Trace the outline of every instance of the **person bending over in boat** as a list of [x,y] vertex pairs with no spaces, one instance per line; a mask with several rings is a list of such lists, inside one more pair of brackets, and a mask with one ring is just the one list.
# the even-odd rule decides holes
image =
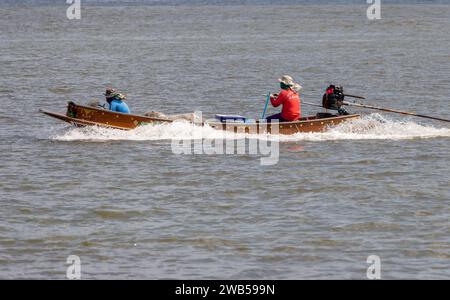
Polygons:
[[124,113],[129,114],[130,110],[126,103],[122,100],[126,100],[126,96],[118,91],[118,90],[110,88],[107,88],[105,94],[105,98],[109,105],[109,109],[112,111]]
[[299,84],[295,83],[292,77],[287,75],[283,75],[279,80],[281,90],[279,94],[274,94],[270,95],[271,104],[275,107],[282,105],[282,109],[281,113],[275,114],[270,116],[266,118],[269,122],[272,120],[277,119],[281,122],[293,121],[298,120],[301,116],[300,101],[299,92],[302,88]]

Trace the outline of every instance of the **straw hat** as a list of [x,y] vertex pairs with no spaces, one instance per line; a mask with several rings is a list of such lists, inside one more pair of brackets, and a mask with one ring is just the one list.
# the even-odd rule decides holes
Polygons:
[[109,96],[110,98],[112,94],[113,95],[116,91],[117,93],[117,90],[113,88],[107,88],[104,95],[108,98]]
[[121,92],[116,89],[112,88],[107,88],[104,95],[105,95],[106,99],[109,99],[117,97],[117,98],[122,100],[126,99],[126,95],[121,93]]
[[296,83],[294,83],[291,87],[291,89],[297,92],[301,91],[303,88],[300,84]]
[[281,82],[286,85],[291,87],[292,86],[294,85],[294,81],[292,77],[288,75],[283,75],[282,77],[277,80],[280,82]]

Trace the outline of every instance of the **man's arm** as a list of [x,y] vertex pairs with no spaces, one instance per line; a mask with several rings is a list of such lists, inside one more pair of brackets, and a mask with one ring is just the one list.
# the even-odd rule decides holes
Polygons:
[[112,111],[116,111],[116,107],[117,105],[114,101],[110,103],[110,110]]
[[272,96],[271,96],[270,100],[272,105],[275,107],[277,107],[285,101],[285,95],[284,93],[280,93],[276,98]]

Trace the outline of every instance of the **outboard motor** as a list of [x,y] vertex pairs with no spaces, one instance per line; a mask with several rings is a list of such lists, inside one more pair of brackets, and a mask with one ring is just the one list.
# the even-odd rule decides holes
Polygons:
[[336,110],[338,111],[339,115],[348,115],[349,113],[347,112],[342,108],[345,95],[343,93],[343,87],[341,86],[330,85],[326,90],[325,94],[323,95],[322,106],[327,109]]

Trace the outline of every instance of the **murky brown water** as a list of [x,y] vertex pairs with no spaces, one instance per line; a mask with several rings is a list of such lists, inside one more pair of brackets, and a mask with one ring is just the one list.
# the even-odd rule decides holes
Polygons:
[[[128,133],[111,130],[75,129],[37,113],[40,108],[63,111],[68,100],[85,103],[100,96],[109,83],[127,92],[131,109],[138,114],[150,110],[179,113],[201,109],[205,114],[237,113],[256,118],[264,106],[263,93],[276,90],[276,79],[283,73],[291,74],[304,85],[304,100],[318,103],[328,82],[342,83],[349,92],[368,96],[368,103],[450,118],[448,105],[450,64],[450,5],[383,5],[382,21],[368,22],[365,5],[227,6],[175,6],[83,7],[81,21],[68,21],[64,5],[38,7],[0,6],[0,149],[2,156],[0,171],[0,278],[66,278],[66,258],[73,253],[82,260],[82,278],[177,278],[181,279],[216,278],[237,279],[366,278],[366,258],[373,253],[381,257],[383,278],[450,278],[450,219],[449,160],[450,131],[447,124],[387,115],[368,114],[363,120],[325,134],[297,135],[281,142],[279,164],[263,168],[257,155],[173,155],[168,137],[188,138],[196,129],[209,136],[215,133],[183,124],[144,128]],[[303,106],[304,114],[315,113],[315,108]]]

